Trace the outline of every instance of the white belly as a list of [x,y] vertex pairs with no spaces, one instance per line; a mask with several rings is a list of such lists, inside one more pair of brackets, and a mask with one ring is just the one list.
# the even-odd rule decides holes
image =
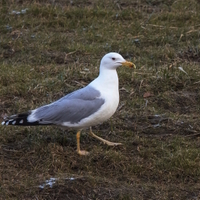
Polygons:
[[80,122],[76,123],[64,122],[62,125],[64,126],[76,128],[84,128],[96,125],[101,123],[109,119],[115,112],[118,106],[119,102],[119,97],[118,92],[116,95],[111,97],[112,96],[108,94],[103,97],[104,96],[100,97],[105,99],[105,102],[98,111],[93,114],[89,116],[88,117],[81,120]]
[[118,106],[119,102],[119,95],[117,95],[117,96],[109,98],[108,99],[108,95],[106,99],[105,98],[105,102],[102,106],[97,112],[90,116],[80,121],[79,124],[80,125],[84,127],[93,126],[101,123],[109,119],[115,112]]
[[99,110],[98,110],[93,114],[83,119],[79,122],[75,124],[72,124],[68,122],[65,122],[61,125],[65,126],[77,128],[83,128],[93,126],[101,123],[109,119],[115,112],[118,106],[119,102],[119,95],[118,82],[118,78],[116,70],[113,70],[112,72],[106,73],[102,76],[100,76],[90,83],[90,85],[99,91],[100,91],[101,95],[99,98],[101,98],[105,100],[104,104],[103,104]]

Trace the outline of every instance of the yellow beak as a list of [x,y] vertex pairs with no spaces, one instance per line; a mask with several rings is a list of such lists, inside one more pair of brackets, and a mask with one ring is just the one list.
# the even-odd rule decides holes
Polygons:
[[136,65],[134,63],[127,61],[123,62],[122,61],[122,65],[127,66],[131,68],[132,68],[136,69]]

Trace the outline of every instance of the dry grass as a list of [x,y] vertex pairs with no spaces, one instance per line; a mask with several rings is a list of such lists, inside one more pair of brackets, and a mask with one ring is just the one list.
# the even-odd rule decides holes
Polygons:
[[[134,72],[126,68],[118,69],[120,80],[120,108],[111,120],[93,128],[94,132],[106,139],[123,143],[123,146],[112,148],[103,145],[84,134],[81,138],[82,148],[91,151],[90,157],[79,157],[76,152],[76,140],[74,131],[70,130],[65,131],[52,127],[0,127],[0,199],[163,199],[200,199],[200,121],[200,95],[199,91],[200,77],[199,69],[200,63],[200,39],[200,2],[196,0],[177,1],[173,0],[167,1],[142,0],[134,1],[129,0],[119,1],[104,0],[70,1],[59,0],[53,1],[20,1],[2,0],[0,8],[0,115],[3,116],[25,111],[55,100],[72,91],[86,85],[97,76],[99,63],[102,56],[108,52],[113,51],[119,52],[128,60],[134,61],[138,67]],[[45,185],[45,181],[51,178],[56,179],[52,187]],[[26,8],[26,13],[14,13],[13,11],[23,12]],[[181,66],[188,74],[180,70]],[[41,184],[45,188],[38,188]]]

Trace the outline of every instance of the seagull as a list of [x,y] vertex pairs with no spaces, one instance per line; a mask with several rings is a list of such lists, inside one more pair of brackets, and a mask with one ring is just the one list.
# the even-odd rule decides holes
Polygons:
[[65,96],[54,102],[37,108],[24,113],[16,114],[6,118],[2,123],[2,125],[11,125],[28,126],[49,125],[53,125],[60,126],[66,128],[73,128],[77,130],[76,138],[77,140],[77,153],[80,155],[88,155],[90,152],[80,149],[80,139],[81,131],[86,128],[90,128],[89,135],[99,140],[105,144],[112,146],[122,145],[121,143],[117,143],[111,142],[100,137],[94,134],[91,127],[95,125],[99,124],[107,120],[114,114],[117,109],[119,102],[119,86],[118,75],[116,69],[121,66],[127,66],[131,68],[136,68],[135,64],[131,62],[126,61],[120,54],[114,52],[110,52],[103,57],[100,63],[100,69],[98,77],[86,86],[71,93],[70,93]]

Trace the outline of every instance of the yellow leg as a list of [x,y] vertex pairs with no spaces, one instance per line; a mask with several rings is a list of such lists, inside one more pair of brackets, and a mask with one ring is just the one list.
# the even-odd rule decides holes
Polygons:
[[90,153],[84,150],[80,150],[80,139],[81,131],[79,130],[76,135],[77,141],[77,153],[80,155],[87,155]]
[[117,143],[111,142],[100,137],[96,135],[92,132],[92,128],[90,126],[90,133],[89,131],[90,136],[91,136],[103,142],[103,143],[108,145],[109,146],[115,146],[122,145],[122,143]]

